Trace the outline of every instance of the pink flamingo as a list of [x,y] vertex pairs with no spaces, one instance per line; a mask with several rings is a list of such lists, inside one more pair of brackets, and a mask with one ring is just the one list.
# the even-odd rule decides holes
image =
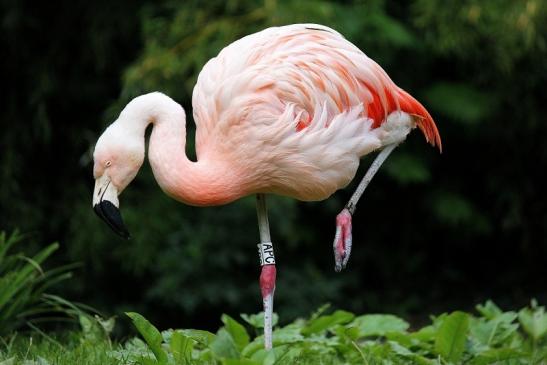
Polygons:
[[162,93],[154,92],[134,98],[100,137],[94,150],[94,167],[95,187],[92,204],[96,212],[122,237],[130,237],[119,212],[118,196],[137,174],[145,155],[145,130],[149,124],[153,124],[148,153],[155,178],[164,192],[176,200],[195,206],[208,206],[225,204],[251,194],[256,194],[260,239],[259,250],[262,267],[260,282],[264,308],[264,338],[266,350],[272,347],[271,322],[276,275],[275,259],[269,232],[265,194],[279,194],[305,201],[323,200],[350,183],[358,168],[360,157],[376,150],[380,152],[346,206],[336,218],[336,232],[333,245],[336,272],[345,267],[352,251],[351,219],[360,196],[385,159],[413,128],[419,127],[429,143],[441,149],[440,136],[431,116],[422,105],[406,92],[394,84],[382,68],[336,31],[321,25],[309,24],[297,24],[270,28],[243,38],[229,45],[205,65],[194,88],[192,101],[196,132],[197,161],[188,160],[185,153],[185,112],[180,105]]

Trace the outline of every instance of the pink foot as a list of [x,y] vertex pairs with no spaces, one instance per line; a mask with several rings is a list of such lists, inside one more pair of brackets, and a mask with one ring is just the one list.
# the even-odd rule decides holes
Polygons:
[[260,281],[261,293],[263,298],[264,318],[264,345],[266,350],[271,350],[273,342],[272,331],[273,305],[276,277],[276,266],[273,264],[263,265],[260,277]]
[[264,298],[273,293],[275,289],[276,277],[276,265],[263,265],[262,268],[260,278],[260,284],[262,297]]
[[348,261],[351,253],[352,243],[352,218],[351,214],[347,208],[345,208],[336,216],[336,232],[333,246],[335,262],[335,271],[339,272],[346,267]]

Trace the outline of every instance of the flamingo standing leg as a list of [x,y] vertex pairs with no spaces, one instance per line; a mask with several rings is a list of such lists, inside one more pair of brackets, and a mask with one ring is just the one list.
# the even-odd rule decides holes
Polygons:
[[260,284],[263,301],[264,317],[264,345],[266,350],[272,349],[272,326],[273,304],[274,293],[275,289],[276,273],[275,259],[273,249],[273,245],[271,241],[266,203],[266,196],[263,194],[257,194],[257,210],[260,238],[260,242],[258,246],[261,267]]
[[386,146],[377,156],[367,171],[364,177],[359,184],[356,190],[342,211],[336,216],[336,231],[333,246],[335,262],[335,271],[339,272],[346,267],[348,261],[351,253],[352,243],[352,216],[355,211],[358,202],[364,191],[378,170],[389,155],[399,143],[394,143]]

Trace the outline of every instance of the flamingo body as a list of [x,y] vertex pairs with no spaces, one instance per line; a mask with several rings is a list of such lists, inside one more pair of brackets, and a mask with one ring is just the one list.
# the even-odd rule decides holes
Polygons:
[[313,24],[299,24],[268,29],[245,37],[229,45],[203,67],[193,93],[193,110],[196,127],[196,149],[198,160],[223,161],[237,177],[239,189],[230,200],[254,193],[275,193],[306,201],[325,199],[337,190],[346,186],[354,177],[360,157],[382,147],[395,138],[403,139],[414,126],[420,127],[431,144],[441,146],[440,138],[432,118],[421,104],[394,84],[383,69],[337,32],[329,28]]

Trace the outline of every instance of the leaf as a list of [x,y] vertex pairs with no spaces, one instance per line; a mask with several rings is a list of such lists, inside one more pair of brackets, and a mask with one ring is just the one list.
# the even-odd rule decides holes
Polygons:
[[371,314],[357,317],[351,324],[351,326],[359,327],[360,337],[373,336],[382,336],[389,332],[397,332],[406,331],[409,327],[408,323],[396,316],[387,314]]
[[537,341],[543,337],[547,332],[547,315],[545,314],[544,307],[539,307],[533,303],[532,308],[524,308],[518,313],[518,317],[521,324],[526,333],[530,335],[534,341]]
[[216,336],[214,340],[210,343],[210,348],[217,358],[231,358],[238,359],[240,358],[240,354],[232,337],[226,329],[223,328],[218,331]]
[[83,336],[81,338],[91,342],[98,342],[104,338],[103,333],[98,323],[94,319],[94,318],[86,314],[79,314],[79,321]]
[[[301,333],[301,329],[298,324],[292,323],[280,329],[275,330],[273,333],[273,344],[274,348],[287,344],[293,344],[298,343],[304,340],[304,338]],[[255,355],[259,351],[264,349],[264,341],[262,336],[257,337],[244,348],[241,353],[243,357],[251,357],[256,360]]]
[[469,363],[472,365],[487,365],[509,360],[515,359],[526,358],[527,354],[514,349],[506,348],[501,348],[499,349],[492,349],[484,352],[480,354]]
[[228,315],[223,314],[221,319],[224,324],[226,329],[233,339],[238,350],[240,351],[250,342],[250,338],[247,332],[243,326]]
[[194,343],[192,339],[184,335],[179,331],[174,331],[171,337],[170,345],[169,345],[174,358],[177,364],[185,364],[190,362],[192,357],[192,352]]
[[349,312],[338,310],[330,315],[321,316],[312,320],[303,328],[302,327],[301,333],[306,336],[324,331],[331,328],[336,325],[348,323],[354,319],[355,315]]
[[461,359],[465,347],[465,343],[469,325],[469,318],[468,314],[462,312],[456,311],[445,317],[437,332],[437,335],[435,343],[435,351],[439,354],[446,360],[452,362],[457,362]]
[[127,312],[126,315],[131,318],[133,323],[139,332],[141,334],[152,351],[158,362],[161,365],[167,364],[167,354],[163,349],[161,345],[162,341],[162,336],[158,329],[154,326],[140,314],[133,312]]
[[417,331],[410,334],[408,335],[413,339],[415,339],[421,342],[432,342],[435,340],[436,336],[436,332],[435,328],[431,325],[424,327]]
[[179,330],[181,333],[188,337],[189,337],[201,345],[205,347],[208,347],[213,340],[214,340],[216,336],[212,333],[208,331],[202,330],[189,329],[185,329],[183,330]]
[[[259,329],[264,327],[264,312],[259,312],[261,313],[250,315],[244,314],[240,314],[241,318],[255,328]],[[275,327],[277,325],[279,317],[278,317],[277,313],[273,313],[272,318],[272,327]]]
[[504,344],[502,343],[518,330],[518,324],[513,323],[517,316],[517,314],[513,312],[507,312],[498,315],[498,316],[490,320],[483,318],[475,319],[470,322],[470,333],[472,337],[472,340],[481,345],[488,347],[493,347],[499,344]]
[[108,319],[104,319],[98,316],[95,316],[95,318],[98,323],[102,328],[107,335],[111,333],[113,331],[115,324],[115,317],[111,317]]
[[388,341],[388,343],[393,351],[395,353],[402,356],[411,356],[413,353],[409,349],[405,347],[400,345],[398,342],[392,341]]
[[492,319],[502,314],[503,313],[501,309],[492,301],[488,299],[483,306],[483,304],[478,304],[476,307],[477,311],[483,316],[489,319]]

